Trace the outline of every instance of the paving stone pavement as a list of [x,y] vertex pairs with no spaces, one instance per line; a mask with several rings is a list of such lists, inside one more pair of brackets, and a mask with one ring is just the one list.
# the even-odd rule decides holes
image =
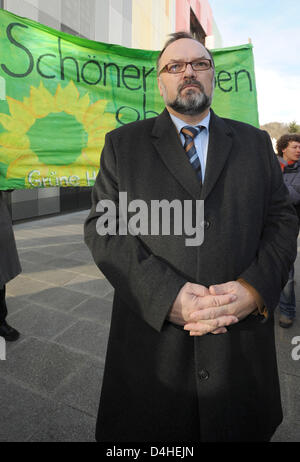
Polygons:
[[[7,285],[8,322],[22,332],[18,342],[6,343],[6,361],[0,361],[0,442],[94,442],[94,434],[110,321],[113,289],[95,265],[89,252],[83,241],[83,222],[89,211],[83,211],[70,214],[48,217],[14,225],[14,229],[23,272]],[[300,342],[300,314],[293,327],[287,330],[275,326],[279,370],[285,419],[273,438],[273,442],[300,442],[300,361],[292,359],[292,351],[298,346],[292,344],[292,339],[298,336]],[[300,280],[300,257],[296,262],[296,276]],[[300,302],[300,285],[296,287],[296,299]]]

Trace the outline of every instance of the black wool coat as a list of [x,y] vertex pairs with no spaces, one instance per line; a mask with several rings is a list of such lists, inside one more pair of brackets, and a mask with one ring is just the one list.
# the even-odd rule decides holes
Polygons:
[[8,211],[6,204],[4,201],[2,192],[0,190],[0,288],[5,284],[16,276],[21,272],[21,268],[18,255],[13,231],[11,218]]
[[[99,173],[92,193],[93,205],[85,224],[85,239],[96,263],[115,289],[112,317],[96,432],[97,441],[258,441],[270,438],[282,417],[274,338],[273,314],[282,288],[287,280],[289,269],[296,256],[297,219],[288,199],[288,195],[268,134],[247,124],[220,118],[211,112],[209,145],[204,183],[201,190],[195,171],[189,163],[169,114],[166,110],[158,117],[126,125],[107,134]],[[242,277],[261,294],[268,309],[268,319],[253,314],[229,328],[226,334],[192,337],[185,331],[167,321],[167,315],[181,287],[188,281],[208,286],[233,280]],[[141,198],[151,207],[151,200],[204,201],[204,242],[199,246],[186,246],[186,235],[99,235],[96,230],[97,221],[102,212],[97,207],[98,201],[108,199],[118,204],[119,191],[128,193],[128,202]]]

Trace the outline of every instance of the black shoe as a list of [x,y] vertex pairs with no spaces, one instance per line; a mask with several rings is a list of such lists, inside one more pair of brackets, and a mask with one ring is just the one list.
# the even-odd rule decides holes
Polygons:
[[7,341],[15,341],[20,337],[20,333],[15,329],[8,325],[6,321],[4,321],[0,326],[0,336],[5,337],[3,338]]
[[286,316],[282,314],[281,314],[279,319],[279,323],[280,327],[284,328],[288,328],[292,327],[293,323],[294,323],[294,319],[291,319]]

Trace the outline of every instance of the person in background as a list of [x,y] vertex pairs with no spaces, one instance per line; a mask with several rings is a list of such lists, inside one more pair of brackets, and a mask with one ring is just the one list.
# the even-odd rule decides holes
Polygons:
[[18,255],[13,231],[11,218],[5,202],[4,200],[2,191],[0,191],[0,336],[4,338],[7,341],[16,341],[20,335],[18,331],[9,325],[6,321],[7,314],[8,314],[6,302],[6,283],[15,277],[21,272],[21,268]]
[[[279,160],[285,183],[289,191],[291,201],[295,208],[299,219],[300,219],[300,134],[285,134],[278,139],[277,144],[277,151]],[[288,328],[292,326],[296,315],[296,300],[294,286],[294,264],[290,271],[288,281],[281,293],[279,304],[280,312],[279,325],[283,328]]]

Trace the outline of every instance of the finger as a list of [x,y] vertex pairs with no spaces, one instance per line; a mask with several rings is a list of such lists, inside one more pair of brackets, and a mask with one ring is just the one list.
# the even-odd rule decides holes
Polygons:
[[217,329],[222,328],[229,325],[234,324],[238,322],[238,318],[235,316],[222,316],[218,318],[211,320],[201,321],[190,323],[185,324],[184,329],[185,330],[187,330],[195,332],[199,335],[203,335],[214,331]]
[[222,295],[199,297],[197,300],[197,306],[196,306],[199,310],[207,308],[220,307],[224,305],[227,305],[235,301],[236,301],[237,297],[235,294],[230,294],[226,293],[228,294]]
[[228,332],[228,330],[224,327],[220,328],[215,330],[216,331],[210,332],[215,335],[216,334],[220,334]]
[[[216,335],[219,334],[226,333],[229,331],[224,327],[222,328],[220,328],[215,330],[210,333]],[[190,331],[190,336],[199,336],[204,334],[199,334],[198,332],[194,331]]]
[[190,320],[193,321],[197,321],[215,319],[221,316],[229,315],[233,315],[230,304],[227,305],[218,307],[216,307],[204,308],[200,310],[195,311],[190,314]]
[[[217,330],[210,332],[206,332],[208,333],[215,334],[213,335],[223,334],[228,332],[226,328],[221,328],[219,329],[215,329]],[[206,334],[202,333],[200,333],[196,331],[190,331],[189,335],[192,336],[202,336]]]
[[201,297],[208,295],[209,295],[209,291],[208,288],[202,285],[198,284],[190,283],[188,287],[188,292]]
[[228,284],[226,282],[225,284],[213,285],[209,287],[209,293],[212,295],[221,295],[225,294],[229,292]]
[[207,329],[211,332],[217,329],[225,327],[238,322],[239,321],[237,317],[233,315],[224,315],[226,316],[221,316],[215,319],[206,320],[202,320],[195,322],[189,322],[184,325],[184,329],[187,330],[203,331]]

